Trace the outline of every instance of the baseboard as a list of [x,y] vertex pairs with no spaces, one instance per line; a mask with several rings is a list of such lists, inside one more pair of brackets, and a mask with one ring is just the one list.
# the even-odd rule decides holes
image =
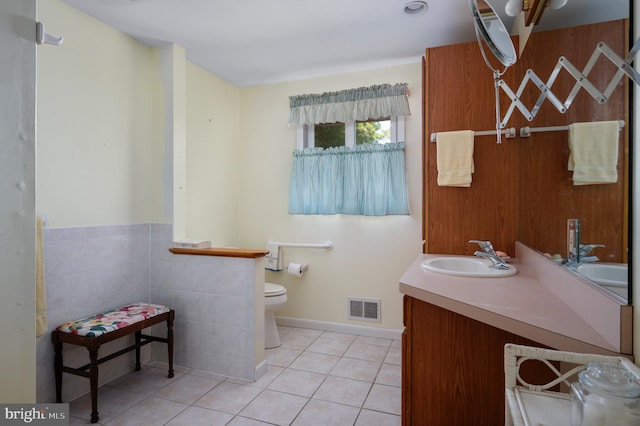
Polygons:
[[350,334],[355,334],[368,337],[382,338],[387,339],[400,340],[402,335],[403,330],[398,330],[347,324],[321,321],[286,317],[276,317],[276,324],[284,326],[306,328],[319,330],[336,332]]
[[268,368],[268,364],[266,360],[263,360],[255,369],[254,377],[254,381],[257,381],[264,376],[267,372]]

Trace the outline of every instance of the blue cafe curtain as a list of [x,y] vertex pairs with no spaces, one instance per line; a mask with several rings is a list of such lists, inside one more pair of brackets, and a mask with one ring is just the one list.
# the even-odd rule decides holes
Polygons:
[[[385,215],[409,215],[405,170],[404,142],[392,144],[371,144],[357,145],[352,148],[344,146],[335,148],[308,148],[294,152],[294,158],[290,181],[289,214],[339,214],[380,216]],[[290,115],[289,124],[300,125],[354,121],[363,121],[385,117],[410,115],[406,82],[393,85],[386,84],[332,92],[294,96],[290,97]]]
[[339,214],[381,216],[386,215],[409,215],[405,168],[404,142],[392,144],[369,144],[357,145],[353,148],[341,147],[324,149],[320,148],[309,148],[295,151],[290,183],[289,200],[289,214],[319,214],[328,215]]

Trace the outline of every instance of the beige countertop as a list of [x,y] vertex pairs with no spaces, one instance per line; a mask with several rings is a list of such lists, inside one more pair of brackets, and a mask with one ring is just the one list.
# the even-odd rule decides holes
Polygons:
[[516,256],[511,262],[518,270],[518,274],[509,277],[493,278],[458,277],[431,272],[422,267],[422,260],[442,255],[421,254],[410,266],[400,280],[401,293],[529,339],[558,350],[607,354],[631,353],[631,308],[595,285],[566,270],[533,250],[520,243],[516,243]]

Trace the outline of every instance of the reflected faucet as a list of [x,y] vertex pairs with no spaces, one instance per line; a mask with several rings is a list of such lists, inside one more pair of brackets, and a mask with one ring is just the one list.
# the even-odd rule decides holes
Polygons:
[[579,264],[585,263],[596,262],[600,259],[596,256],[588,256],[592,249],[600,247],[605,247],[605,245],[599,244],[580,244],[579,249],[580,258]]
[[605,247],[605,245],[599,244],[580,244],[578,248],[578,252],[579,256],[570,257],[563,262],[563,266],[564,265],[569,268],[576,268],[580,265],[585,263],[598,262],[599,258],[596,256],[587,256],[594,248]]
[[567,257],[562,264],[569,268],[575,268],[581,264],[591,262],[596,262],[599,260],[597,256],[587,256],[593,248],[605,246],[601,244],[581,244],[581,227],[580,220],[575,218],[567,219]]
[[482,250],[474,252],[474,256],[476,256],[488,259],[492,262],[494,268],[499,269],[507,269],[509,268],[503,258],[497,255],[490,241],[480,240],[471,240],[468,242],[478,244]]
[[581,229],[580,220],[575,218],[567,220],[567,263],[579,264],[581,256],[580,248],[581,234]]

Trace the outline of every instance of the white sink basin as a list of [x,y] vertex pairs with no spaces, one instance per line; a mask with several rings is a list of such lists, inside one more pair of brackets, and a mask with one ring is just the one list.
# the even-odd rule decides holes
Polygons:
[[617,293],[619,292],[614,289],[619,289],[625,298],[627,295],[628,269],[627,264],[617,263],[587,263],[579,265],[576,269],[576,271],[585,277],[596,283],[606,287]]
[[445,257],[436,257],[424,260],[421,265],[426,269],[433,272],[449,275],[468,277],[503,277],[515,275],[518,271],[513,265],[507,265],[509,269],[495,269],[490,260],[482,259],[477,257],[463,256],[447,256]]

